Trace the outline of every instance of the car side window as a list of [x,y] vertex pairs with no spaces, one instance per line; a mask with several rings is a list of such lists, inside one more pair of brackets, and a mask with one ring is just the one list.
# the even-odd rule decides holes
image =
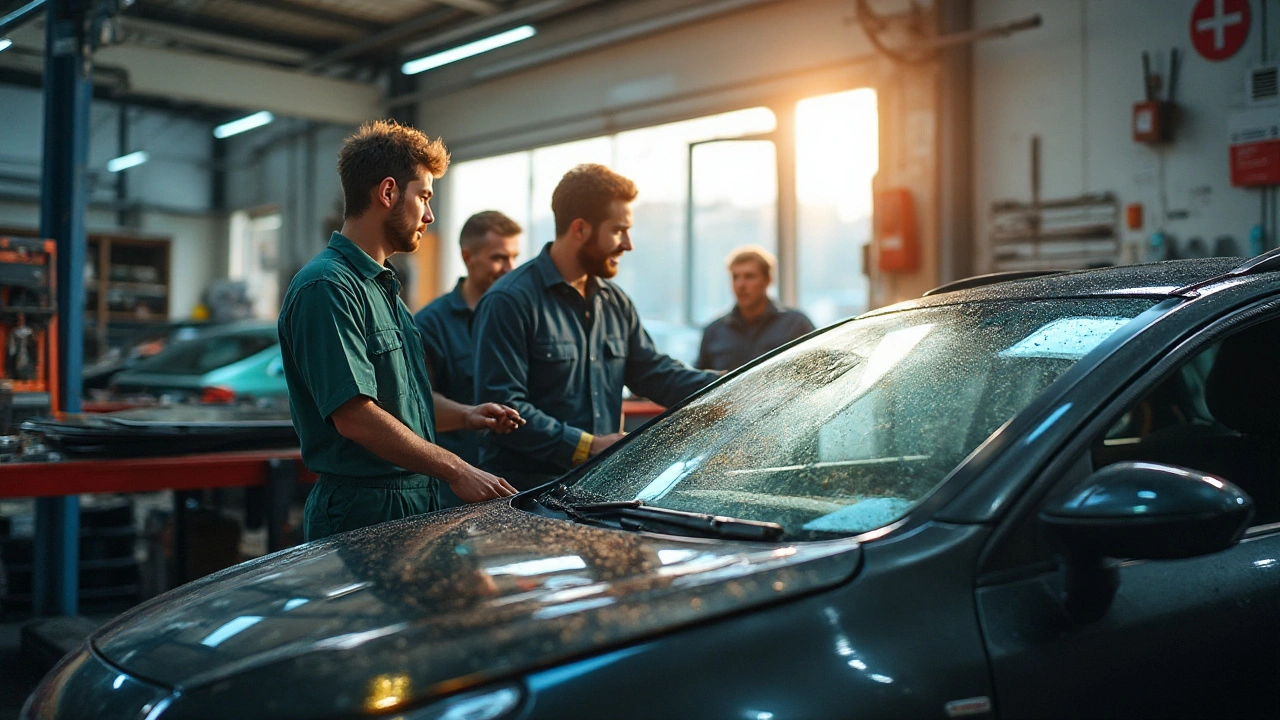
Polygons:
[[1240,487],[1254,499],[1256,510],[1254,525],[1280,522],[1280,372],[1280,318],[1242,329],[1205,348],[1133,404],[1093,443],[1090,453],[1094,470],[1121,461],[1145,461],[1185,467],[1218,476]]
[[[1037,508],[1056,494],[1068,491],[1092,472],[1119,461],[1144,461],[1184,467],[1222,477],[1242,489],[1255,501],[1254,527],[1280,522],[1280,371],[1280,317],[1250,326],[1208,344],[1126,408],[1090,442],[1088,451],[1077,456],[1067,472],[1055,480],[1054,489],[1035,503]],[[993,547],[983,564],[983,575],[995,579],[1007,572],[1019,572],[1055,563],[1053,553],[1041,531],[1036,509],[1028,509]]]

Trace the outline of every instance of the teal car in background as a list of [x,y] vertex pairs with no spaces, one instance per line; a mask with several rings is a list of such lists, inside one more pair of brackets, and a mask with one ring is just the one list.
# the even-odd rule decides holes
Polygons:
[[152,399],[164,403],[196,402],[210,404],[226,404],[285,405],[288,395],[276,326],[274,322],[246,321],[209,329],[190,339],[175,343],[154,356],[115,376],[111,384],[111,394],[120,399]]

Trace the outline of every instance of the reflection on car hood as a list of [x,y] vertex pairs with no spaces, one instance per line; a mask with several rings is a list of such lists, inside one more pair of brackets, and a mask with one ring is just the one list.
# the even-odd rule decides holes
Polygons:
[[380,688],[392,687],[413,702],[689,624],[838,583],[854,574],[861,554],[851,540],[789,545],[678,538],[589,527],[515,510],[507,501],[494,501],[344,534],[247,563],[176,590],[129,612],[100,631],[92,643],[107,659],[135,675],[179,689],[175,710],[198,703],[200,716],[271,717],[317,716],[375,708]]

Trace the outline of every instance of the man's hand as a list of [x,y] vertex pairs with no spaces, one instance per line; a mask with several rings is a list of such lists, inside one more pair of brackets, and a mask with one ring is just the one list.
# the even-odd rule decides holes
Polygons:
[[495,403],[486,403],[469,407],[465,416],[466,426],[468,430],[479,431],[489,430],[499,434],[507,434],[522,426],[526,422],[515,409]]
[[459,474],[451,478],[445,478],[451,489],[461,500],[467,503],[480,502],[496,498],[514,495],[517,491],[503,479],[472,466],[464,464]]
[[595,436],[592,441],[590,450],[589,452],[590,456],[595,456],[615,443],[624,437],[625,433],[620,432],[607,435],[599,436]]
[[358,396],[338,407],[330,416],[335,428],[340,434],[387,461],[410,471],[443,479],[459,498],[469,503],[513,495],[518,491],[502,479],[473,467],[452,453],[425,440],[380,407],[370,397]]

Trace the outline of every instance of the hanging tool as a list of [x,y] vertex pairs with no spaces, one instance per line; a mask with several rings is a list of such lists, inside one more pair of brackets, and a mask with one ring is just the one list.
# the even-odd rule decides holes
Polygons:
[[1160,76],[1152,72],[1150,54],[1144,50],[1142,57],[1144,100],[1134,104],[1132,116],[1132,131],[1135,142],[1157,144],[1171,141],[1173,137],[1173,126],[1175,106],[1174,102],[1180,59],[1178,51],[1175,47],[1170,54],[1166,99],[1160,100],[1161,80]]

